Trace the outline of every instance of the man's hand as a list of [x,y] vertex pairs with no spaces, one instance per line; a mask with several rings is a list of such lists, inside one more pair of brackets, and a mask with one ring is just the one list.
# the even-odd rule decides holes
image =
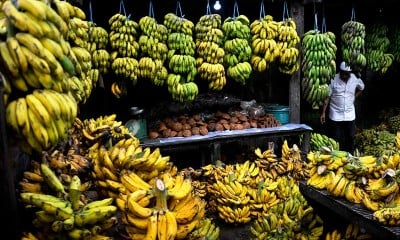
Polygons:
[[320,120],[321,124],[324,124],[325,122],[325,113],[322,113],[320,116]]

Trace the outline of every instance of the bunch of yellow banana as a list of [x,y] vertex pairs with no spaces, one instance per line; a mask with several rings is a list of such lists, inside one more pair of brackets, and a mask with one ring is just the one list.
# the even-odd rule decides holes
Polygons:
[[336,61],[335,63],[337,49],[335,42],[336,37],[333,33],[328,31],[323,33],[316,30],[309,30],[301,37],[301,46],[303,54],[303,58],[301,63],[302,71],[304,74],[302,81],[303,98],[312,105],[313,108],[317,109],[322,106],[325,99],[328,93],[327,85],[334,76],[336,72]]
[[[159,86],[163,86],[168,76],[168,72],[164,64],[167,58],[168,50],[167,42],[168,30],[163,24],[158,24],[155,18],[149,16],[145,16],[140,19],[138,23],[141,30],[141,34],[138,41],[140,47],[141,55],[141,59],[139,60],[140,76],[143,78],[149,79],[154,85]],[[146,61],[142,61],[143,57]]]
[[68,29],[67,40],[73,45],[75,45],[83,48],[88,49],[89,34],[90,24],[89,22],[85,20],[86,16],[80,16],[84,18],[82,18],[76,16],[72,17],[69,17],[71,18],[67,21]]
[[[22,144],[27,146],[29,148],[23,148],[29,152],[32,150],[40,152],[58,144],[59,142],[67,137],[68,129],[71,128],[78,111],[78,107],[76,101],[70,94],[57,92],[49,89],[36,89],[31,93],[9,102],[6,108],[6,121],[8,125],[17,135],[21,137]],[[22,142],[26,141],[27,145]]]
[[333,231],[329,232],[327,232],[325,236],[325,240],[340,240],[344,238],[342,238],[342,234],[339,230],[335,229]]
[[369,197],[370,198],[375,201],[380,201],[392,196],[394,194],[398,194],[399,190],[399,187],[397,182],[393,177],[389,176],[385,176],[377,179],[368,179],[368,183],[367,184],[364,188]]
[[400,220],[400,207],[398,206],[394,206],[396,207],[383,207],[378,210],[374,211],[372,216],[374,220],[386,225],[394,226],[399,224]]
[[335,139],[331,138],[324,134],[316,132],[312,132],[310,138],[310,146],[312,151],[318,151],[323,146],[336,150],[339,150],[339,144]]
[[296,28],[296,24],[292,18],[288,18],[278,23],[278,34],[276,40],[278,49],[280,49],[278,69],[283,73],[288,74],[292,74],[299,70],[300,66],[299,60],[300,56],[300,52],[298,46],[296,45],[300,42],[300,38],[297,33]]
[[104,74],[108,73],[108,72],[110,65],[110,55],[106,49],[99,49],[92,51],[92,67],[96,69],[98,69],[99,73]]
[[245,84],[249,77],[252,72],[252,67],[250,63],[250,59],[252,54],[252,50],[250,41],[251,37],[250,27],[250,23],[247,17],[243,15],[239,15],[238,17],[233,18],[229,17],[224,20],[222,24],[222,29],[225,35],[224,49],[225,53],[223,62],[226,69],[227,76],[233,79],[242,85]]
[[111,68],[117,76],[131,80],[133,85],[136,85],[139,75],[139,63],[135,58],[129,57],[118,57],[113,60],[111,64]]
[[[251,214],[256,218],[262,216],[264,212],[265,213],[273,206],[280,202],[280,200],[275,193],[274,190],[269,189],[269,185],[268,185],[263,182],[260,183],[262,183],[258,189],[253,188],[248,190],[248,193],[251,197],[250,202],[249,200],[251,210]],[[277,182],[272,182],[275,183]]]
[[375,23],[367,29],[365,37],[365,47],[366,67],[371,70],[375,72],[379,72],[384,74],[392,64],[394,59],[394,55],[389,51],[390,41],[388,37],[388,33],[389,29],[388,26],[382,23]]
[[114,82],[112,83],[110,89],[111,87],[111,92],[115,97],[119,99],[120,98],[127,95],[127,91],[126,84],[124,82],[118,81],[119,82]]
[[281,161],[286,162],[287,164],[287,168],[286,166],[287,171],[290,175],[296,179],[303,180],[307,177],[308,173],[307,172],[307,164],[302,158],[301,151],[299,147],[295,144],[290,148],[288,144],[288,141],[285,139],[282,145],[281,150]]
[[340,171],[337,171],[331,182],[329,182],[326,186],[328,193],[335,197],[344,197],[347,186],[350,182],[350,181],[345,175],[342,171],[344,170]]
[[224,34],[221,28],[222,21],[221,19],[221,15],[217,14],[208,14],[200,17],[199,21],[195,25],[196,48],[197,58],[196,60],[197,64],[197,69],[202,80],[207,80],[209,89],[218,91],[223,89],[226,83],[225,69],[223,65],[223,59],[225,52],[223,48]]
[[199,180],[193,180],[192,183],[194,191],[194,194],[202,198],[204,198],[207,194],[207,183]]
[[250,206],[246,204],[247,205],[235,205],[231,207],[232,206],[226,205],[219,205],[217,206],[218,214],[219,218],[228,223],[235,224],[233,223],[240,224],[245,224],[251,221],[252,219],[251,215]]
[[108,23],[110,27],[109,38],[109,42],[112,50],[117,52],[119,57],[126,57],[137,58],[139,55],[139,45],[137,40],[139,33],[139,24],[133,20],[128,18],[120,13],[116,13],[109,19]]
[[341,28],[341,38],[342,46],[341,48],[344,61],[349,64],[354,72],[361,72],[367,64],[367,59],[365,53],[365,45],[366,29],[364,24],[355,20],[351,20],[344,23]]
[[99,26],[94,22],[90,21],[89,23],[88,21],[89,27],[89,32],[88,30],[89,36],[87,37],[89,37],[87,45],[87,49],[91,52],[102,49],[107,49],[109,42],[109,36],[108,32],[104,27],[100,26]]
[[[355,239],[359,240],[366,239],[373,239],[372,235],[371,235],[365,232],[367,231],[359,225],[355,223],[349,223],[346,227],[344,231],[344,238],[347,239]],[[337,235],[339,235],[338,233]]]
[[276,48],[278,47],[276,40],[278,34],[278,30],[279,26],[278,22],[274,21],[272,15],[267,15],[259,19],[254,20],[250,25],[251,32],[252,36],[252,40],[251,44],[252,52],[251,59],[250,61],[254,71],[263,72],[267,70],[270,66],[276,60],[279,55],[280,48]]
[[321,174],[318,174],[317,171],[313,171],[315,172],[312,172],[307,180],[307,184],[317,189],[326,189],[328,184],[332,181],[335,176],[335,172],[333,171],[326,171]]
[[206,238],[211,240],[215,240],[220,239],[220,228],[215,224],[211,218],[207,217],[206,217],[199,222],[199,226],[194,231],[189,234],[188,239],[192,240]]

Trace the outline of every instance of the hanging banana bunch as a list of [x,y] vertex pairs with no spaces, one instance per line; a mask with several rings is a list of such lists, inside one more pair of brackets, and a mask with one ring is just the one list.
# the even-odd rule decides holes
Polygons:
[[381,23],[375,23],[368,28],[366,32],[365,45],[367,62],[366,66],[373,71],[382,73],[386,73],[386,72],[393,62],[395,56],[391,53],[388,53],[388,49],[390,45],[390,41],[388,35],[389,27]]
[[207,80],[209,89],[218,91],[223,89],[226,84],[226,78],[225,69],[223,63],[223,59],[225,52],[223,48],[224,34],[221,28],[222,24],[221,15],[208,13],[205,15],[201,16],[195,27],[195,35],[197,59],[196,60],[198,72],[201,79]]
[[280,72],[291,75],[292,74],[299,70],[300,66],[299,60],[300,52],[297,45],[300,41],[300,38],[297,33],[296,28],[296,24],[292,18],[288,18],[278,23],[279,24],[277,40],[277,47],[280,48],[279,62],[278,68]]
[[342,25],[341,30],[342,52],[343,60],[351,66],[352,70],[356,72],[360,72],[367,64],[367,60],[365,54],[365,41],[366,31],[365,26],[363,23],[353,20],[351,20],[346,22]]
[[252,54],[251,43],[250,20],[244,15],[240,15],[238,11],[238,6],[235,1],[234,10],[234,16],[225,19],[222,25],[222,29],[225,35],[224,48],[225,52],[224,59],[224,64],[227,72],[227,76],[233,79],[240,84],[244,85],[249,78],[252,72],[252,67],[250,63],[250,59]]
[[150,12],[153,15],[142,17],[139,21],[139,26],[141,30],[141,35],[138,42],[140,47],[141,54],[141,58],[139,60],[139,69],[140,77],[145,79],[149,79],[154,85],[159,86],[163,86],[168,77],[168,73],[167,68],[163,65],[167,58],[168,48],[167,46],[168,30],[163,24],[158,24],[154,17],[153,6],[150,1]]
[[92,56],[92,63],[93,69],[98,69],[99,74],[104,74],[108,73],[110,65],[110,55],[107,50],[109,38],[108,33],[106,29],[97,25],[93,20],[89,22],[89,39],[87,48]]
[[336,61],[335,63],[337,49],[335,42],[336,36],[331,32],[327,31],[322,33],[317,30],[308,30],[303,36],[301,40],[302,54],[303,56],[301,64],[303,75],[301,84],[302,86],[303,97],[307,102],[311,104],[313,109],[318,109],[322,106],[325,99],[328,94],[330,81],[334,76],[336,72]]
[[[198,94],[198,86],[194,81],[197,74],[196,60],[195,57],[196,47],[193,36],[194,32],[194,23],[186,18],[180,17],[173,13],[167,13],[164,17],[164,24],[167,28],[169,32],[167,43],[169,49],[167,59],[169,70],[167,82],[169,94],[170,93],[174,101],[183,102],[190,102],[194,100]],[[180,10],[180,5],[178,5],[178,6]]]
[[[137,41],[139,34],[139,27],[138,23],[133,20],[129,19],[126,14],[116,13],[108,19],[108,23],[110,27],[109,38],[109,42],[112,50],[110,59],[111,61],[111,68],[117,76],[132,82],[132,85],[136,85],[138,80],[139,75],[138,60],[140,47]],[[121,84],[117,83],[119,87],[126,87],[126,84],[122,83]],[[125,92],[123,89],[121,92]],[[119,96],[117,92],[117,97]]]
[[398,26],[396,26],[392,32],[392,33],[390,36],[390,40],[391,44],[389,46],[390,51],[393,55],[394,59],[393,60],[398,63],[400,62],[400,27]]

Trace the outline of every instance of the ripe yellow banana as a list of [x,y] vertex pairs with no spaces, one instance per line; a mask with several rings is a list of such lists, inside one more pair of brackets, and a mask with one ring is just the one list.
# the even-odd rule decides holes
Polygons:
[[102,221],[111,217],[116,213],[117,209],[117,207],[113,205],[108,205],[106,206],[101,206],[88,209],[84,210],[81,212],[77,214],[75,214],[75,222],[76,226],[80,226],[81,227],[87,225],[92,225]]
[[11,36],[12,37],[7,37],[7,44],[10,54],[13,58],[15,62],[18,62],[19,69],[23,72],[27,70],[28,68],[28,62],[20,47],[20,45],[18,41],[15,37]]
[[137,202],[140,199],[146,196],[147,195],[147,191],[145,190],[138,190],[134,192],[133,192],[128,195],[127,201],[127,205],[130,212],[139,217],[145,218],[148,217],[152,216],[153,212],[153,209],[140,206]]
[[175,184],[173,188],[171,189],[167,189],[167,195],[179,200],[185,197],[192,192],[193,186],[192,188],[191,180],[188,178],[184,178],[184,176],[180,175],[177,176],[178,180],[179,181],[175,181]]
[[81,229],[82,228],[73,228],[72,230],[68,231],[68,237],[71,239],[77,240],[80,239],[85,239],[89,238],[92,234],[90,230],[85,228]]
[[152,214],[149,218],[148,226],[146,234],[143,240],[152,240],[157,239],[157,221],[158,215],[156,214]]
[[[127,222],[131,225],[135,227],[143,230],[147,230],[148,229],[149,221],[150,221],[149,218],[145,218],[139,217],[134,215],[129,212],[128,211],[125,215]],[[159,218],[158,221],[160,221]],[[159,226],[158,227],[159,229]]]
[[39,117],[38,118],[35,112],[33,112],[28,106],[27,113],[28,111],[28,116],[29,124],[33,133],[33,134],[40,145],[44,150],[48,149],[50,146],[50,140],[48,130],[47,131],[48,126],[45,127],[45,126],[41,124]]
[[6,42],[2,41],[4,42],[0,42],[0,53],[1,59],[3,63],[6,68],[6,70],[10,73],[12,77],[18,77],[19,73],[19,66],[17,62],[16,63],[17,59],[14,60],[8,47]]
[[[21,130],[17,120],[18,113],[17,110],[17,100],[12,100],[14,101],[11,101],[7,104],[6,109],[5,116],[8,126],[10,126],[13,131],[19,135],[21,134]],[[21,122],[23,127],[26,123],[25,122]],[[27,120],[27,118],[21,118],[21,120]],[[25,113],[21,113],[20,118],[23,114]]]

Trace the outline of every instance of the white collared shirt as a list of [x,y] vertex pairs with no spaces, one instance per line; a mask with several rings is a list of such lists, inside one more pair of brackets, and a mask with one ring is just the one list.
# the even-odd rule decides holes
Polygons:
[[341,80],[338,72],[331,81],[329,88],[330,103],[329,108],[329,118],[334,121],[350,121],[355,120],[355,105],[354,107],[355,95],[356,89],[363,90],[365,86],[362,80],[351,73],[350,77],[347,82]]

